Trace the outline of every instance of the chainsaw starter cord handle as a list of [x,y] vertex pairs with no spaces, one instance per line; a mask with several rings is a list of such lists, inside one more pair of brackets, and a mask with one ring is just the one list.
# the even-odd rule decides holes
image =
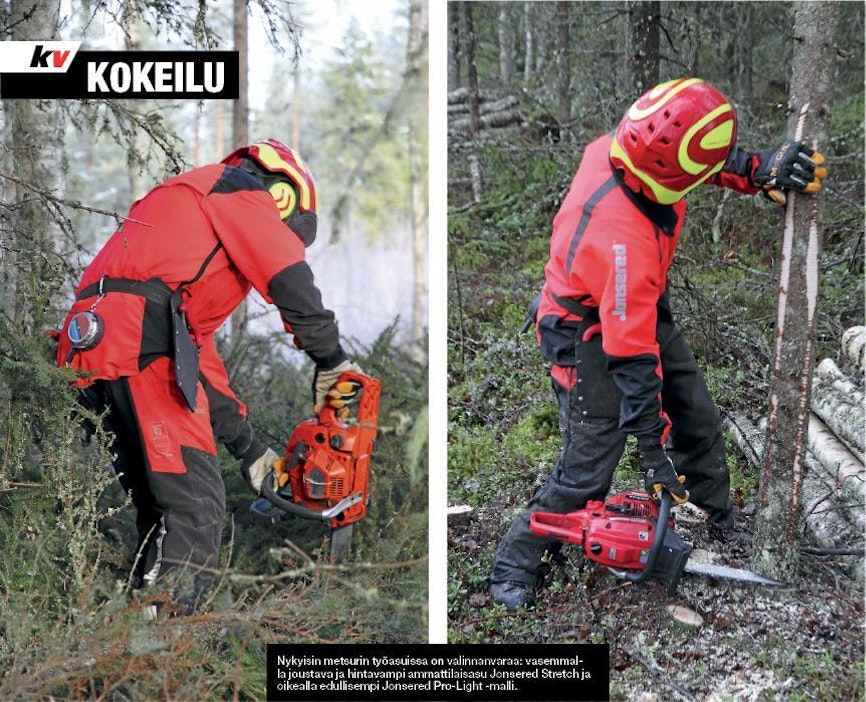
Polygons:
[[621,571],[624,578],[633,583],[641,583],[648,579],[654,569],[658,556],[662,549],[667,530],[671,507],[672,497],[665,489],[661,494],[659,514],[654,534],[653,542],[648,555],[647,561],[644,567],[641,571]]

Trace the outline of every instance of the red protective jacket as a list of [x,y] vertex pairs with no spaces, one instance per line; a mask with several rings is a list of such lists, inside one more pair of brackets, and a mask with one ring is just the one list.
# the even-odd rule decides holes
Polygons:
[[77,297],[60,334],[58,364],[68,363],[91,378],[109,380],[136,375],[157,358],[171,354],[171,334],[167,306],[128,292],[110,292],[97,302],[95,311],[105,323],[105,336],[93,350],[71,352],[66,330],[72,315],[92,307],[97,298],[96,289],[102,277],[140,281],[159,279],[172,291],[185,282],[188,327],[200,348],[200,373],[204,383],[235,403],[241,416],[246,410],[231,392],[223,365],[217,354],[213,334],[254,286],[267,302],[277,305],[287,330],[294,334],[300,346],[321,367],[329,369],[344,359],[333,313],[325,309],[304,256],[304,245],[281,221],[274,200],[256,177],[238,169],[220,164],[205,166],[167,180],[132,205],[127,218],[87,268],[77,290]]
[[[546,358],[554,364],[554,375],[568,384],[567,378],[575,375],[566,368],[574,365],[574,333],[584,316],[576,302],[589,308],[588,314],[597,316],[609,370],[625,397],[620,422],[624,430],[641,438],[663,442],[670,424],[661,405],[662,372],[656,335],[659,302],[666,289],[668,270],[673,259],[686,211],[685,199],[670,206],[657,205],[627,188],[609,162],[610,134],[589,143],[562,206],[554,219],[549,260],[545,269],[545,282],[536,319],[539,343]],[[714,184],[752,194],[757,192],[749,176],[758,165],[754,156],[737,148],[723,171],[712,180]]]

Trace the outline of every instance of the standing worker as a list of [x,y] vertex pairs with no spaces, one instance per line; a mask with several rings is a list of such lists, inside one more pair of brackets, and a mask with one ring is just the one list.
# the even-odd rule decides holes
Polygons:
[[209,570],[217,566],[225,504],[225,491],[217,459],[216,439],[240,462],[245,481],[256,494],[278,455],[255,436],[244,405],[235,396],[216,348],[214,333],[253,288],[279,309],[285,328],[315,364],[314,405],[321,408],[337,378],[345,371],[359,369],[344,353],[333,313],[324,308],[304,253],[317,234],[316,193],[313,177],[295,151],[273,139],[242,147],[219,163],[198,168],[165,181],[133,204],[127,217],[85,271],[59,336],[58,363],[78,370],[81,404],[98,414],[106,410],[105,426],[113,435],[114,468],[137,510],[138,545],[132,570],[132,586],[139,587],[159,581],[169,581],[173,599],[186,612],[195,611],[212,580]]
[[817,194],[827,173],[822,155],[793,140],[756,154],[737,147],[737,115],[729,100],[713,86],[695,77],[662,83],[646,93],[633,104],[614,132],[589,143],[564,201],[555,218],[544,284],[534,316],[542,355],[551,365],[552,385],[558,400],[564,447],[555,469],[505,535],[496,551],[491,579],[491,598],[511,610],[534,602],[536,588],[544,572],[541,558],[556,542],[529,532],[532,511],[571,512],[606,496],[629,434],[637,437],[647,491],[668,490],[678,505],[690,499],[707,513],[710,527],[720,533],[732,528],[733,512],[720,416],[693,355],[673,319],[666,288],[668,273],[683,225],[687,193],[704,182],[749,194],[761,192],[782,205],[787,191]]

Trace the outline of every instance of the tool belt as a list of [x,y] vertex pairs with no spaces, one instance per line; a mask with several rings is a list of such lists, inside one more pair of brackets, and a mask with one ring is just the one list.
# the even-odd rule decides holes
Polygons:
[[120,292],[138,295],[159,305],[167,305],[172,295],[172,291],[162,280],[155,278],[146,281],[142,281],[120,278],[111,278],[105,277],[99,282],[94,283],[86,287],[79,292],[76,299],[80,300],[111,292]]
[[[78,293],[77,300],[118,292],[141,296],[153,305],[146,305],[144,326],[158,330],[157,337],[148,345],[142,344],[142,355],[170,355],[174,362],[176,382],[190,411],[195,411],[199,376],[199,348],[201,344],[201,334],[187,319],[184,295],[189,295],[187,287],[201,278],[207,267],[221,247],[218,243],[204,261],[197,273],[192,279],[177,286],[173,292],[162,279],[154,278],[144,281],[103,276],[101,280],[86,287]],[[196,335],[195,343],[190,335],[191,330]],[[170,329],[165,321],[167,316],[170,320]],[[96,309],[98,299],[90,310]],[[166,338],[170,333],[171,343]]]
[[[77,300],[113,293],[133,294],[144,298],[153,305],[146,305],[144,326],[151,331],[150,338],[142,343],[142,356],[154,356],[170,355],[174,360],[176,382],[190,411],[194,411],[196,404],[199,360],[199,350],[191,338],[184,303],[184,284],[172,291],[166,283],[157,278],[144,281],[104,277],[101,281],[90,285],[80,291]],[[170,321],[170,327],[166,323],[167,317]]]

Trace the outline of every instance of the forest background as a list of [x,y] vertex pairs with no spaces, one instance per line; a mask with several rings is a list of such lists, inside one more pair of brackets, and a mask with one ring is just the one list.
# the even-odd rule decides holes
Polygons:
[[[533,333],[520,334],[528,306],[542,286],[552,219],[566,194],[586,143],[613,129],[634,99],[655,83],[683,76],[701,76],[733,99],[739,116],[738,143],[749,151],[770,148],[786,138],[792,74],[806,66],[793,65],[797,3],[706,2],[478,3],[448,3],[448,331],[448,382],[449,502],[472,507],[471,520],[449,524],[448,628],[450,642],[579,642],[611,644],[611,699],[762,700],[863,699],[862,542],[851,544],[860,557],[834,558],[801,556],[789,580],[794,586],[779,593],[693,577],[684,578],[676,597],[667,597],[660,583],[628,588],[581,558],[579,546],[567,546],[551,560],[552,570],[535,608],[510,614],[491,601],[487,591],[494,549],[505,531],[555,465],[561,446],[556,403]],[[697,358],[724,416],[766,417],[773,356],[782,226],[782,209],[763,199],[702,186],[689,195],[686,222],[669,280],[674,314]],[[821,198],[822,246],[815,358],[840,360],[840,339],[847,328],[863,324],[864,12],[863,3],[819,3],[838,12],[835,32],[827,36],[836,77],[829,89],[827,140],[818,145],[828,159],[830,176]],[[729,438],[729,457],[743,543],[710,542],[700,522],[679,524],[686,538],[702,548],[721,552],[727,563],[749,568],[758,474]],[[616,474],[613,492],[641,487],[636,447],[630,445]],[[682,605],[703,617],[700,629],[673,621],[665,605]]]
[[[0,36],[4,40],[75,39],[91,50],[237,49],[248,65],[238,101],[3,101],[0,105],[0,277],[0,427],[3,446],[0,472],[0,698],[201,699],[264,699],[266,642],[421,642],[427,633],[427,223],[427,9],[419,0],[378,3],[376,9],[350,2],[62,2],[0,4]],[[318,240],[307,253],[326,305],[335,310],[346,347],[364,370],[382,381],[381,429],[368,517],[355,534],[353,561],[339,566],[328,562],[323,528],[289,516],[272,524],[248,512],[252,497],[228,453],[220,454],[229,502],[219,583],[206,614],[171,625],[144,624],[139,603],[122,592],[135,532],[133,511],[113,477],[104,435],[88,448],[79,443],[69,372],[55,369],[49,330],[62,321],[81,272],[135,200],[167,176],[221,159],[236,146],[272,136],[297,147],[316,177],[320,202]],[[259,435],[280,451],[295,425],[310,414],[312,366],[287,338],[275,316],[256,295],[218,334],[221,354]]]

